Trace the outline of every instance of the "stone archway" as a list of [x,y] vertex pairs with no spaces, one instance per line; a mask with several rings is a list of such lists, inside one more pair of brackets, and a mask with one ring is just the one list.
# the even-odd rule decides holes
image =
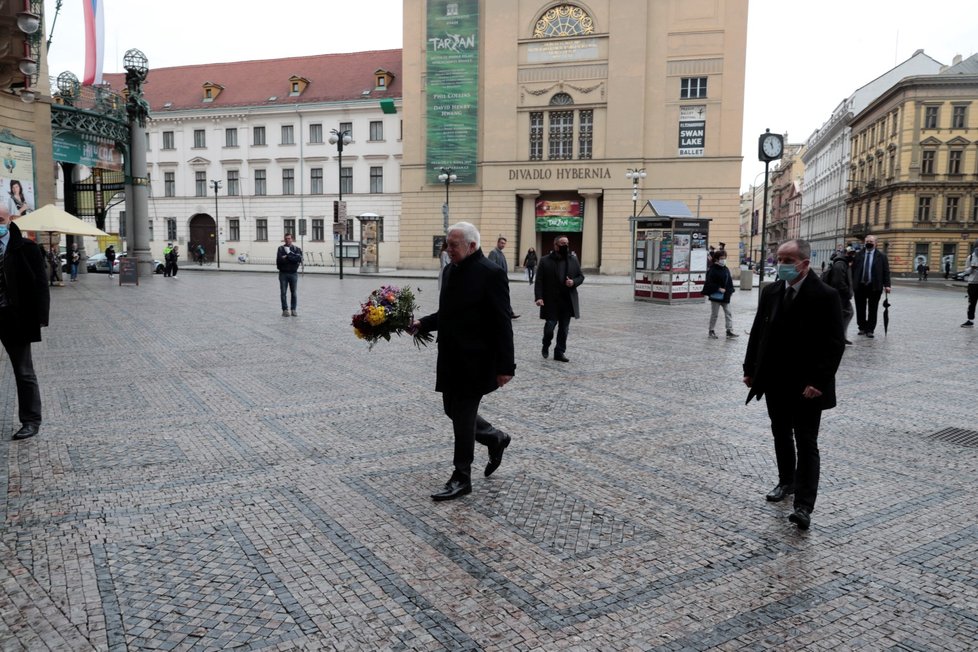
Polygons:
[[214,218],[207,214],[195,214],[190,218],[189,225],[189,239],[187,244],[186,259],[189,263],[196,259],[195,250],[198,244],[203,244],[205,251],[205,257],[207,261],[213,261],[215,258],[216,246],[216,224]]

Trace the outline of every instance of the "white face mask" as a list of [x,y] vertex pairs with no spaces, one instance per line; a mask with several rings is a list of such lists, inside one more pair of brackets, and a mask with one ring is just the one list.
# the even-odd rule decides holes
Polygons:
[[722,259],[718,261],[717,260],[717,264],[721,266],[726,266],[727,263],[725,259]]

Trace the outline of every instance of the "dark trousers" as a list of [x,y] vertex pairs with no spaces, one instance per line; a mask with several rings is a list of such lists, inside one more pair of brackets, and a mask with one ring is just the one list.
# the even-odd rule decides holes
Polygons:
[[283,311],[290,309],[287,303],[286,290],[290,290],[290,302],[291,310],[295,311],[297,308],[297,290],[298,272],[279,272],[280,290],[281,306]]
[[848,327],[851,322],[854,312],[852,300],[842,300],[842,314],[844,322],[844,328],[843,332],[845,337],[847,337],[847,333]]
[[4,333],[0,338],[12,364],[16,384],[19,408],[19,419],[22,424],[33,424],[40,425],[42,420],[41,413],[42,406],[39,387],[33,366],[30,343],[22,343],[11,341]]
[[972,321],[975,319],[976,309],[976,303],[978,303],[978,283],[969,283],[967,291],[968,293],[968,305],[967,318]]
[[544,347],[549,348],[554,336],[554,330],[557,329],[556,340],[556,344],[554,350],[555,355],[562,354],[566,351],[568,331],[571,317],[568,315],[555,320],[545,320],[545,325],[543,339],[543,343]]
[[474,457],[475,441],[490,448],[502,444],[505,434],[494,427],[477,413],[482,396],[470,397],[446,392],[442,394],[445,414],[452,420],[454,435],[454,446],[453,461],[455,477],[465,482],[471,482],[471,467]]
[[774,441],[780,484],[795,484],[794,506],[813,510],[816,501],[820,472],[820,458],[817,441],[822,410],[815,401],[802,397],[800,392],[795,394],[781,393],[765,393]]
[[858,331],[873,333],[876,327],[879,302],[882,295],[882,290],[873,290],[871,286],[864,284],[860,284],[856,286],[854,294],[855,298],[856,315]]

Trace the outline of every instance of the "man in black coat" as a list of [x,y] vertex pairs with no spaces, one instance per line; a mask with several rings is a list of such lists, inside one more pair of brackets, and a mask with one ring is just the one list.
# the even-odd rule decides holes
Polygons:
[[808,529],[816,500],[820,469],[820,462],[817,439],[822,411],[836,406],[835,376],[845,349],[841,308],[838,292],[824,283],[810,271],[810,245],[803,240],[791,240],[781,245],[777,253],[779,281],[769,285],[762,290],[743,365],[744,383],[751,388],[746,401],[765,396],[773,434],[779,477],[777,486],[767,495],[767,501],[778,502],[794,493],[794,511],[788,518],[801,529]]
[[878,306],[882,293],[891,291],[890,269],[886,255],[876,249],[876,236],[866,235],[863,250],[856,255],[852,268],[858,334],[872,339],[877,322]]
[[548,358],[550,345],[553,339],[555,327],[557,330],[556,344],[554,348],[554,359],[563,362],[570,361],[565,355],[570,318],[580,318],[579,302],[577,288],[584,280],[579,261],[575,255],[569,251],[569,239],[565,236],[559,236],[554,239],[554,247],[551,253],[541,258],[537,268],[534,290],[536,303],[540,308],[540,319],[545,320],[545,325],[541,353],[544,358]]
[[12,439],[24,439],[37,435],[41,422],[41,396],[31,356],[31,343],[41,341],[41,328],[47,326],[49,311],[49,290],[40,249],[34,242],[23,238],[19,229],[7,216],[0,215],[0,340],[11,361],[16,381],[21,426]]
[[514,349],[507,276],[504,271],[485,257],[479,246],[480,234],[472,224],[461,222],[449,229],[447,241],[451,263],[443,269],[438,311],[413,323],[422,332],[437,331],[438,359],[435,390],[442,393],[445,413],[452,420],[455,440],[453,460],[454,472],[442,491],[431,495],[434,501],[450,500],[471,493],[471,469],[476,441],[488,447],[489,460],[484,473],[488,477],[500,465],[503,453],[510,443],[510,436],[495,428],[477,413],[482,397],[507,384],[515,373]]

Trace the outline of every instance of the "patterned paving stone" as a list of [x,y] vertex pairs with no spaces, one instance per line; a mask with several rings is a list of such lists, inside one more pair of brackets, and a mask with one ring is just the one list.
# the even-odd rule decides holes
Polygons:
[[[42,385],[45,421],[40,437],[15,443],[15,391],[7,359],[0,360],[0,486],[0,649],[111,650],[840,650],[972,650],[978,637],[978,528],[975,524],[977,447],[950,435],[978,431],[973,384],[976,334],[960,328],[963,289],[936,284],[895,288],[890,334],[849,346],[839,376],[840,406],[824,415],[821,438],[822,489],[810,532],[798,532],[786,519],[791,506],[763,500],[776,475],[764,404],[745,405],[740,366],[747,340],[708,340],[706,305],[663,306],[632,302],[626,285],[591,279],[581,288],[583,319],[572,322],[567,365],[540,358],[541,331],[527,284],[512,283],[518,370],[514,383],[484,399],[482,413],[514,438],[500,469],[462,500],[434,505],[427,496],[450,474],[451,430],[433,388],[435,351],[396,340],[368,350],[350,331],[349,318],[370,290],[388,280],[416,287],[425,313],[435,305],[434,280],[306,275],[300,282],[300,318],[281,318],[274,275],[248,272],[219,274],[196,271],[173,280],[156,277],[126,288],[93,275],[53,292],[52,325],[33,354]],[[749,330],[757,292],[739,292],[732,298],[737,330]]]

